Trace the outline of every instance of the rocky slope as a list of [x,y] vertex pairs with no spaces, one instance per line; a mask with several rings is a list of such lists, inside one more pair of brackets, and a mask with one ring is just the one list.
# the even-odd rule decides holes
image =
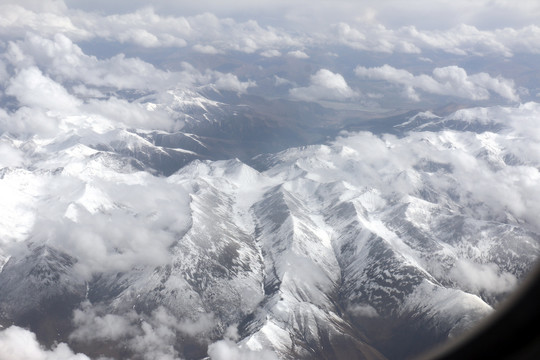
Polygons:
[[[238,159],[214,161],[205,160],[207,143],[190,132],[165,133],[129,129],[68,132],[49,139],[23,139],[4,133],[1,142],[20,155],[20,163],[1,169],[0,190],[4,200],[0,226],[2,233],[0,253],[0,324],[29,326],[46,346],[60,340],[92,357],[139,358],[200,358],[233,348],[239,356],[290,359],[335,358],[396,359],[411,356],[463,331],[485,315],[523,279],[540,252],[540,226],[536,218],[540,201],[537,187],[540,177],[539,138],[529,131],[540,113],[539,104],[531,103],[514,108],[466,109],[442,118],[424,112],[393,127],[398,134],[345,133],[328,144],[307,146],[255,157],[247,165]],[[225,111],[216,103],[199,104],[193,116],[207,116],[205,110]]]

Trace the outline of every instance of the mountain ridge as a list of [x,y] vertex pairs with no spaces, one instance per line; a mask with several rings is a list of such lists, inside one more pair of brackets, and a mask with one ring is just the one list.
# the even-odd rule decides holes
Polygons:
[[[3,242],[0,284],[11,291],[0,293],[1,323],[29,326],[46,345],[61,341],[92,356],[152,357],[148,349],[171,357],[204,358],[215,343],[284,359],[323,357],[340,358],[395,359],[413,355],[460,333],[491,312],[494,306],[519,283],[540,253],[540,232],[530,214],[535,205],[512,185],[538,176],[538,160],[526,150],[535,146],[534,139],[513,149],[514,162],[505,161],[510,147],[526,129],[518,121],[524,115],[538,110],[533,103],[514,108],[463,109],[444,118],[474,123],[474,117],[510,114],[503,127],[457,127],[435,118],[439,128],[429,125],[434,117],[403,118],[402,135],[345,132],[328,143],[294,148],[253,158],[250,166],[238,159],[221,160],[195,159],[166,177],[167,163],[154,161],[152,155],[161,149],[150,140],[159,133],[125,130],[73,137],[59,137],[59,143],[37,139],[11,142],[25,157],[18,167],[3,168],[1,181],[21,184],[11,195],[7,210],[22,214],[10,228],[19,230]],[[63,317],[43,317],[57,302],[63,304]],[[106,323],[118,330],[107,337],[99,337]],[[25,293],[32,304],[25,305],[15,300],[17,294]],[[496,197],[491,192],[507,191],[508,196]],[[9,274],[37,274],[22,278]],[[477,191],[480,186],[489,186],[490,191]],[[40,290],[46,283],[51,295]],[[122,142],[125,135],[135,143]],[[502,174],[499,182],[489,181]]]

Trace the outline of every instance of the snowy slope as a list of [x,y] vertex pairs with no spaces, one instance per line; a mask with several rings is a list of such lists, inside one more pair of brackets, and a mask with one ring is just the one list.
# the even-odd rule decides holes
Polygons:
[[[20,138],[4,133],[1,142],[21,159],[1,169],[0,192],[4,198],[0,220],[0,288],[1,323],[28,325],[45,344],[60,340],[92,356],[204,358],[212,343],[235,347],[244,353],[288,359],[305,358],[396,358],[416,353],[457,334],[491,312],[493,307],[518,284],[540,254],[539,193],[540,174],[539,135],[531,130],[538,124],[540,105],[531,103],[512,108],[463,109],[442,119],[425,113],[404,121],[401,136],[346,132],[328,144],[296,148],[252,159],[256,170],[238,160],[206,161],[193,149],[175,150],[173,142],[181,138],[202,149],[206,145],[191,133],[127,129],[79,129],[48,138]],[[181,111],[205,111],[220,104],[169,93]],[[196,159],[169,176],[161,176],[181,162]],[[172,146],[156,145],[152,140],[158,137]],[[500,125],[483,128],[487,120]],[[50,312],[61,303],[63,312]]]

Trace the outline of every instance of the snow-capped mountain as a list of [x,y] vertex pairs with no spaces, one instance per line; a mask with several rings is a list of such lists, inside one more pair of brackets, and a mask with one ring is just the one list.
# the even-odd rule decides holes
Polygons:
[[457,334],[491,312],[494,306],[520,282],[540,254],[539,195],[540,167],[539,137],[530,131],[537,125],[540,105],[531,102],[520,106],[464,109],[442,118],[426,112],[404,119],[393,128],[398,135],[348,132],[325,144],[297,147],[252,158],[248,165],[237,159],[219,160],[208,134],[209,127],[238,109],[188,93],[167,92],[165,99],[147,97],[140,102],[150,110],[183,113],[186,127],[175,131],[132,129],[71,129],[50,138],[26,138],[3,134],[2,145],[19,159],[1,169],[0,186],[3,202],[0,229],[0,324],[28,326],[46,346],[62,341],[92,357],[135,358],[203,358],[220,346],[265,359],[332,358],[396,359],[411,356]]

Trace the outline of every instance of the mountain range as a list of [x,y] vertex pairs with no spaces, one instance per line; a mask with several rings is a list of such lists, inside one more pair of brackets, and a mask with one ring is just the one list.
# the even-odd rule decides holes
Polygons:
[[258,98],[204,87],[196,91],[178,90],[145,94],[133,101],[148,111],[163,111],[183,125],[174,131],[108,127],[71,118],[59,133],[49,136],[20,136],[4,133],[0,139],[19,160],[0,169],[0,194],[3,200],[0,219],[0,325],[29,328],[46,348],[62,343],[92,358],[137,359],[226,359],[224,353],[238,359],[400,359],[413,356],[461,333],[486,316],[519,284],[540,254],[540,229],[536,217],[540,210],[540,195],[536,189],[540,175],[540,138],[533,136],[540,105],[532,102],[512,107],[468,108],[442,113],[421,110],[366,119],[312,103]]

